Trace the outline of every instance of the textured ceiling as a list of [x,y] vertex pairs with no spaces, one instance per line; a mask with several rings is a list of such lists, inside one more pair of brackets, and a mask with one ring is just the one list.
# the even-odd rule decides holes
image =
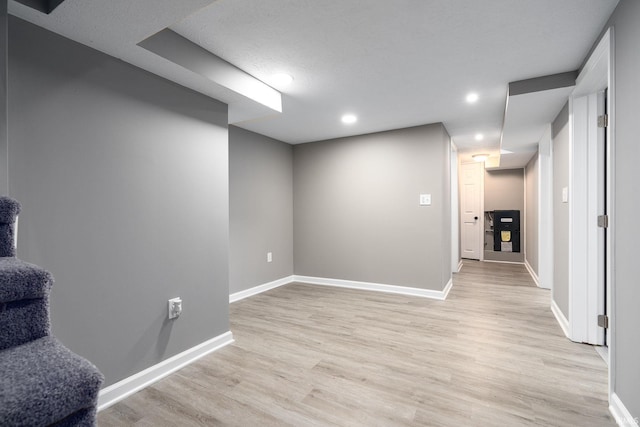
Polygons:
[[[485,134],[484,144],[499,144],[508,82],[578,69],[617,1],[599,0],[445,0],[351,0],[345,1],[221,0],[174,25],[172,29],[262,80],[267,80],[275,72],[288,72],[296,78],[292,85],[283,89],[283,115],[242,125],[247,128],[292,143],[296,143],[442,121],[460,148],[479,144],[472,138],[478,131]],[[359,122],[349,127],[342,126],[338,118],[347,110],[359,115]],[[473,106],[463,100],[468,91],[477,91],[481,100]]]
[[[575,70],[579,67],[616,4],[617,0],[310,0],[109,0],[67,0],[50,15],[43,15],[12,1],[9,5],[10,13],[228,103],[242,103],[242,97],[214,84],[203,77],[139,47],[137,43],[167,27],[267,84],[273,73],[286,72],[294,76],[294,81],[289,87],[274,87],[282,93],[282,113],[239,123],[242,127],[290,143],[299,143],[443,121],[457,145],[462,148],[497,147],[500,140],[508,82]],[[358,123],[349,126],[341,125],[339,118],[345,111],[358,114]],[[476,91],[481,99],[474,105],[465,104],[464,99],[468,91]],[[486,135],[479,143],[473,137],[478,131]]]

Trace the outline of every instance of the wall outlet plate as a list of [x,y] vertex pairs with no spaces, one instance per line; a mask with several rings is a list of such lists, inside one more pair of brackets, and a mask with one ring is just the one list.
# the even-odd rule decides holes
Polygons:
[[173,319],[179,317],[182,311],[182,301],[180,297],[179,297],[168,300],[168,317],[169,319]]

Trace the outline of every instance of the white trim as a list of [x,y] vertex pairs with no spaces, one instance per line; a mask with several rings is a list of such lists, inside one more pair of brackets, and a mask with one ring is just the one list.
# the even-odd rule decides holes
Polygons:
[[[571,97],[569,105],[570,135],[569,142],[570,146],[569,175],[569,268],[568,276],[569,292],[569,301],[570,339],[576,342],[588,342],[588,285],[590,281],[588,273],[590,255],[589,236],[590,224],[588,218],[589,187],[588,152],[588,121],[589,113],[588,97]],[[598,225],[592,220],[592,226]]]
[[567,319],[559,308],[553,299],[551,302],[551,310],[559,324],[563,332],[567,338],[570,338],[569,333],[569,323]]
[[537,287],[541,287],[538,276],[537,275],[529,263],[528,260],[525,259],[524,264],[529,273],[531,277],[535,283]]
[[625,427],[640,426],[639,417],[633,417],[626,407],[614,391],[611,395],[610,400],[609,410],[615,419],[616,423],[621,427]]
[[445,300],[452,286],[452,279],[449,280],[444,289],[440,291],[434,290],[400,286],[384,284],[346,280],[325,278],[305,276],[294,275],[294,281],[297,282],[316,285],[329,286],[363,290],[391,293],[421,297],[441,300]]
[[612,44],[612,32],[610,27],[601,38],[585,64],[576,80],[576,85],[572,96],[581,96],[600,91],[606,88],[609,84]]
[[[587,268],[589,281],[587,287],[587,298],[588,304],[586,312],[587,336],[586,342],[595,345],[605,345],[605,330],[597,325],[597,317],[605,312],[605,237],[604,229],[599,227],[595,224],[590,224],[587,232],[588,244],[590,248]],[[604,91],[588,95],[589,112],[588,135],[588,168],[590,172],[588,178],[588,189],[589,193],[587,209],[589,218],[597,218],[599,214],[604,213],[606,208],[604,204],[605,196],[605,160],[604,156],[605,130],[597,127],[597,117],[604,113]]]
[[608,160],[607,173],[607,210],[609,217],[609,225],[606,244],[608,253],[607,260],[607,286],[605,290],[607,302],[607,314],[609,318],[609,328],[606,332],[606,339],[609,350],[608,354],[609,358],[609,395],[613,394],[616,385],[615,370],[616,334],[616,290],[615,277],[616,247],[615,243],[616,227],[616,212],[614,208],[616,204],[616,191],[615,172],[616,168],[615,131],[616,125],[615,96],[616,92],[615,81],[615,37],[614,28],[610,27],[607,31],[609,42],[608,81],[607,111],[610,118],[607,130],[607,156]]
[[460,252],[460,218],[459,195],[459,183],[458,160],[458,153],[456,145],[451,140],[450,167],[450,190],[451,198],[450,202],[451,210],[451,264],[452,272],[459,272]]
[[520,265],[524,265],[524,262],[509,261],[495,260],[488,260],[486,259],[482,262],[494,263],[511,264]]
[[[603,201],[604,187],[600,188],[604,178],[602,153],[604,132],[597,127],[597,119],[602,107],[599,101],[599,92],[610,86],[611,72],[611,31],[608,30],[597,45],[577,79],[569,104],[570,128],[569,236],[569,300],[570,340],[598,345],[604,344],[604,330],[597,325],[597,317],[604,309],[604,252],[602,248],[605,243],[603,230],[598,229],[595,218],[604,211]],[[611,126],[607,131],[612,134]]]
[[608,357],[609,350],[607,346],[594,346],[594,349],[607,365],[609,364],[609,355]]
[[480,210],[479,214],[480,222],[480,235],[479,246],[480,256],[479,260],[484,262],[485,258],[484,256],[485,238],[485,217],[484,213],[485,209],[485,185],[486,167],[485,162],[480,163]]
[[453,282],[451,277],[443,289],[442,292],[443,295],[442,300],[446,300],[451,289],[453,285]]
[[229,331],[193,347],[116,383],[104,388],[99,392],[98,403],[98,411],[102,411],[121,400],[141,390],[206,355],[234,342],[232,333]]
[[457,269],[455,272],[460,272],[461,268],[462,270],[463,265],[463,261],[461,259],[458,264]]
[[548,124],[544,134],[539,143],[538,162],[538,190],[538,204],[538,275],[540,286],[546,289],[552,289],[553,283],[553,270],[554,256],[553,229],[554,225],[553,214],[553,165],[551,141],[552,129],[551,124]]
[[229,296],[229,302],[233,303],[248,297],[256,295],[261,293],[293,282],[295,277],[292,275],[271,282],[260,285],[241,291],[234,293]]
[[523,255],[523,262],[526,263],[527,259],[527,245],[528,235],[527,228],[528,220],[527,189],[527,164],[523,169],[523,210],[520,215],[521,221],[520,231],[521,241],[521,252]]

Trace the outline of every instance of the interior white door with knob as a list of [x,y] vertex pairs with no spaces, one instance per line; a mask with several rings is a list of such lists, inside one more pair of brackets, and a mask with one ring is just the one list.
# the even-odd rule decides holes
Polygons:
[[483,260],[483,234],[482,230],[483,224],[482,200],[483,190],[483,163],[474,162],[461,165],[460,176],[460,190],[461,198],[460,202],[461,216],[461,257],[468,259]]

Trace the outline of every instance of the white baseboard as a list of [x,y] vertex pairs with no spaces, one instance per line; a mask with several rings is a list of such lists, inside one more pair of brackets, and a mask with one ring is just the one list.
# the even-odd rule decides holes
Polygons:
[[99,393],[98,402],[98,411],[103,410],[123,399],[143,389],[187,365],[206,355],[234,342],[232,333],[229,331],[225,333],[213,338],[165,360],[140,372],[102,389]]
[[619,398],[615,392],[611,394],[609,409],[611,413],[615,419],[618,426],[623,427],[636,427],[640,425],[639,418],[637,417],[633,417]]
[[449,280],[442,291],[443,295],[442,300],[446,300],[451,289],[453,285],[453,278],[450,278]]
[[540,284],[539,279],[537,275],[529,263],[528,260],[525,259],[525,260],[524,264],[529,273],[531,277],[535,283],[537,287],[542,287]]
[[490,260],[484,259],[484,261],[482,262],[495,263],[510,264],[523,265],[524,263],[525,262],[510,261],[494,260]]
[[440,300],[444,300],[452,286],[452,280],[451,278],[442,291],[400,286],[347,280],[314,277],[294,275],[294,281],[304,283],[318,285],[339,287],[363,290],[391,293],[429,298]]
[[557,305],[556,302],[552,300],[551,303],[551,310],[559,324],[564,333],[566,337],[570,339],[569,326],[569,322],[560,309]]
[[234,293],[229,296],[229,302],[233,303],[248,297],[288,284],[294,282],[294,276],[292,275],[271,282],[256,286],[246,290],[241,291]]
[[463,262],[464,261],[460,260],[458,265],[457,270],[456,272],[460,272],[463,266]]

